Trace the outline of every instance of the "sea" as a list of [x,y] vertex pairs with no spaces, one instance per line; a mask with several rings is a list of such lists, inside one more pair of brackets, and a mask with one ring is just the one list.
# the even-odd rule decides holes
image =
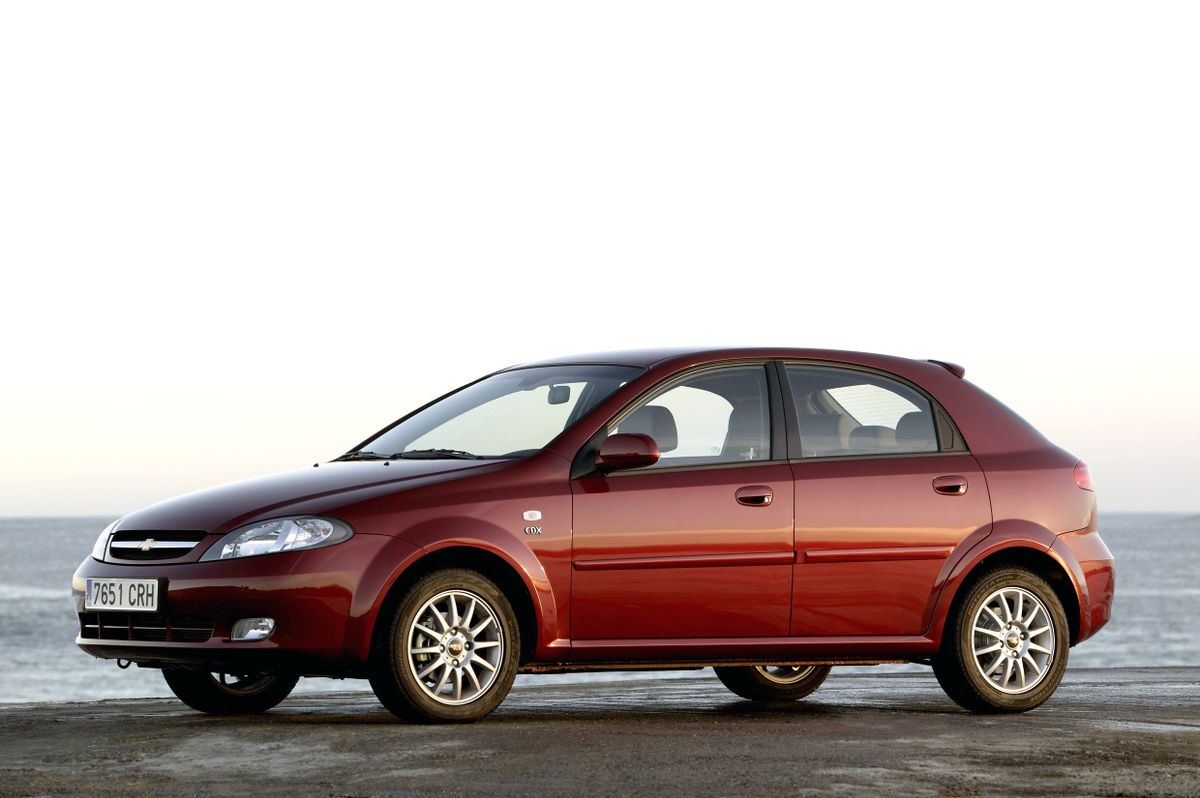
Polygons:
[[[74,643],[78,627],[70,597],[70,579],[76,567],[89,553],[96,537],[112,518],[0,518],[0,673],[0,703],[83,702],[108,698],[169,696],[158,671],[133,667],[121,671],[113,661],[97,660],[81,652]],[[1101,513],[1100,532],[1117,559],[1117,587],[1112,620],[1098,635],[1071,651],[1070,668],[1104,668],[1138,666],[1194,666],[1200,662],[1200,514],[1131,514]],[[365,680],[303,679],[298,691],[368,690]],[[521,676],[518,683],[535,684],[541,679],[580,681],[618,681],[634,674],[575,674],[567,676]],[[871,671],[912,670],[921,666],[877,666]]]

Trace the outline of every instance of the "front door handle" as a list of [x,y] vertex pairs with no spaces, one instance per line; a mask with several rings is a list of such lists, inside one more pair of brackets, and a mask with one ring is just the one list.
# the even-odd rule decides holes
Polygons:
[[966,478],[960,475],[948,475],[938,477],[933,480],[933,489],[940,494],[949,495],[962,495],[966,493],[968,488],[968,483]]
[[773,499],[773,493],[770,488],[763,486],[746,486],[735,491],[735,497],[738,503],[748,506],[761,507],[769,506]]

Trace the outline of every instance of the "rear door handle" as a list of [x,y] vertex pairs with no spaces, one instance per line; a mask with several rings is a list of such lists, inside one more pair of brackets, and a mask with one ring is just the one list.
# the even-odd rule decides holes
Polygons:
[[940,494],[949,495],[962,495],[966,493],[968,488],[968,483],[966,478],[960,475],[948,475],[938,477],[933,480],[933,489]]
[[773,499],[773,493],[770,488],[763,486],[747,486],[735,490],[735,497],[738,503],[748,506],[761,507],[769,506]]

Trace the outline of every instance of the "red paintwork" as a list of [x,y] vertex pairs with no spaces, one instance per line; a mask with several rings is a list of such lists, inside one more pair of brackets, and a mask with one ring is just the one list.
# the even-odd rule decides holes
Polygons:
[[605,439],[596,455],[595,463],[598,468],[605,471],[643,467],[655,464],[660,456],[658,445],[650,436],[636,433],[613,434]]
[[[1073,643],[1093,635],[1108,620],[1113,590],[1113,560],[1096,531],[1095,494],[1075,484],[1076,458],[1060,450],[949,366],[877,355],[821,350],[745,349],[610,353],[538,363],[612,363],[645,366],[645,372],[604,401],[535,456],[513,461],[415,460],[336,462],[195,493],[143,509],[121,519],[119,530],[205,530],[207,540],[182,562],[122,564],[85,560],[72,581],[78,606],[86,576],[166,577],[166,612],[213,617],[218,633],[205,645],[77,640],[90,653],[153,664],[181,661],[218,665],[242,661],[276,661],[308,674],[363,675],[383,602],[431,555],[452,563],[470,551],[486,553],[525,590],[535,632],[525,667],[531,670],[612,665],[923,660],[936,652],[955,596],[976,567],[994,557],[1028,557],[1061,574],[1078,607]],[[572,461],[597,431],[644,392],[681,371],[710,363],[773,360],[829,362],[878,369],[917,384],[938,401],[955,422],[970,452],[795,461],[784,458],[719,467],[597,472],[571,479]],[[222,535],[248,522],[293,514],[318,514],[343,519],[357,532],[351,540],[327,548],[229,561],[197,562],[201,554]],[[279,622],[275,635],[259,643],[229,643],[224,638],[234,618],[269,614]],[[540,534],[526,534],[522,513],[540,509]],[[953,496],[933,488],[965,480],[966,492]]]
[[[574,480],[574,562],[571,626],[573,641],[632,638],[787,636],[792,578],[793,545],[791,473],[786,462],[700,470],[625,472]],[[767,506],[749,507],[736,502],[735,491],[748,484],[770,487],[775,499]],[[590,563],[632,559],[631,568],[588,568]],[[647,558],[676,561],[650,574],[642,567]],[[742,559],[745,554],[768,558],[766,562]]]
[[1067,570],[1080,600],[1080,629],[1076,637],[1076,643],[1089,638],[1108,622],[1111,616],[1111,606],[1115,585],[1115,571],[1113,557],[1096,529],[1093,527],[1059,536],[1052,545],[1049,553]]
[[[791,634],[801,636],[919,634],[927,629],[937,591],[936,578],[949,556],[964,540],[988,535],[992,520],[984,477],[970,453],[845,460],[815,460],[792,464],[796,479],[796,548],[803,556],[797,564],[793,593]],[[934,491],[933,480],[945,474],[964,475],[969,487],[963,495],[947,496]],[[829,563],[825,550],[867,552],[851,560],[843,555]]]

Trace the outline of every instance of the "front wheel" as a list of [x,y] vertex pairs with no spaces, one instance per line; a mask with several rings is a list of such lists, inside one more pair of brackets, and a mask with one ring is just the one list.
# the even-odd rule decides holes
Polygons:
[[722,683],[734,693],[744,698],[757,701],[794,701],[808,696],[822,684],[831,670],[830,666],[784,666],[730,667],[715,667],[716,674]]
[[472,722],[487,716],[504,700],[515,678],[521,647],[518,623],[510,602],[499,588],[482,574],[464,569],[447,569],[426,575],[412,585],[377,632],[370,665],[370,682],[377,696],[387,709],[405,720],[421,722]]
[[976,713],[1000,713],[1025,712],[1042,704],[1053,694],[1062,678],[1067,662],[1069,645],[1068,624],[1062,604],[1048,583],[1032,572],[1020,567],[999,567],[977,578],[947,623],[942,648],[933,663],[935,675],[949,697],[964,708]]
[[164,668],[162,672],[164,679],[174,694],[187,705],[201,712],[218,715],[255,714],[264,712],[274,707],[286,698],[298,683],[298,676],[281,672],[266,672],[242,674],[221,673],[179,668]]

